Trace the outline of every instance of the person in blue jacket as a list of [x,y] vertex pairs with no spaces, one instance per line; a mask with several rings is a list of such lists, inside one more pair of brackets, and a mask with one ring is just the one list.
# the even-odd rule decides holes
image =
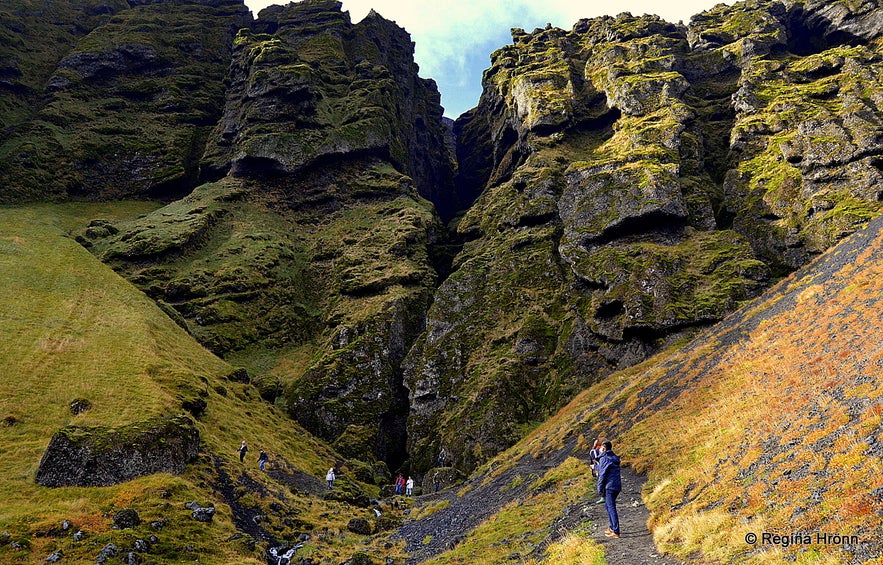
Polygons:
[[605,441],[602,445],[602,453],[597,466],[598,480],[598,494],[604,497],[610,525],[604,534],[609,537],[620,538],[619,520],[616,508],[616,500],[622,488],[620,465],[620,457],[613,452],[611,441]]

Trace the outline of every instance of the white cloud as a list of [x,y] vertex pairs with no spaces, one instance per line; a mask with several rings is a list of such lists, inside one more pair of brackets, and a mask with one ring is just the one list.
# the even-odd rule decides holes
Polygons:
[[[408,31],[416,45],[415,56],[421,76],[434,78],[439,86],[448,115],[454,117],[476,104],[481,89],[480,80],[482,71],[489,66],[489,57],[492,51],[510,42],[509,28],[520,27],[529,32],[548,23],[569,30],[578,19],[629,12],[635,15],[655,13],[671,22],[688,21],[691,16],[717,4],[719,0],[623,0],[616,2],[561,0],[392,0],[343,0],[343,9],[349,11],[353,22],[359,22],[372,8],[386,19],[394,21]],[[245,0],[255,15],[267,5],[285,3],[269,0]]]

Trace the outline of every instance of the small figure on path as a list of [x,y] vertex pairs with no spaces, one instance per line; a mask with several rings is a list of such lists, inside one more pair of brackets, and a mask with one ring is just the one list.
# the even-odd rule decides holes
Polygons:
[[411,496],[413,491],[414,482],[413,478],[409,476],[406,483],[406,496]]
[[404,477],[399,473],[395,482],[395,495],[401,495],[404,489],[405,481]]
[[333,467],[331,467],[326,474],[326,480],[328,485],[327,489],[332,489],[334,480],[335,480],[336,476]]
[[434,491],[436,494],[439,490],[440,486],[440,481],[439,472],[440,471],[436,470],[433,475]]
[[245,456],[248,451],[248,448],[245,440],[243,440],[239,449],[238,449],[240,456],[240,462],[244,462],[244,460]]
[[448,454],[444,446],[439,453],[437,460],[437,466],[441,467],[445,467],[447,462]]
[[259,463],[259,467],[261,471],[264,471],[266,462],[268,461],[268,456],[262,449],[259,454],[258,463]]
[[613,451],[611,441],[605,441],[602,445],[602,454],[598,466],[598,494],[604,497],[610,525],[604,534],[609,537],[620,538],[619,520],[616,508],[616,499],[622,488],[620,464],[621,460]]

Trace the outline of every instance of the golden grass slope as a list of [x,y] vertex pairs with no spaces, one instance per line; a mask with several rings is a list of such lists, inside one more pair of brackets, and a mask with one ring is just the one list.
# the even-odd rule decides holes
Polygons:
[[883,222],[876,220],[865,230],[854,235],[681,349],[667,352],[609,378],[590,389],[503,457],[514,460],[525,454],[541,458],[558,449],[589,450],[589,437],[611,437],[625,463],[649,475],[643,498],[652,512],[649,526],[659,549],[693,563],[883,563],[883,431],[880,424],[883,405],[883,260]]
[[[75,242],[69,234],[83,228],[94,217],[118,220],[147,212],[156,206],[142,203],[0,206],[0,411],[0,535],[0,563],[41,563],[51,553],[62,549],[65,562],[92,562],[107,543],[130,549],[136,537],[159,536],[148,556],[153,563],[262,563],[265,544],[247,545],[247,538],[237,540],[232,511],[222,492],[226,475],[228,495],[266,515],[262,524],[282,540],[319,525],[329,529],[329,542],[305,551],[342,560],[352,555],[353,536],[342,542],[347,519],[365,512],[340,503],[307,497],[271,480],[254,462],[260,448],[270,453],[270,468],[313,476],[319,485],[329,465],[342,459],[264,401],[252,386],[224,379],[234,368],[199,345],[145,296]],[[34,475],[51,435],[65,425],[120,426],[158,415],[181,413],[181,398],[195,393],[205,398],[208,407],[198,422],[203,454],[182,476],[157,474],[107,488],[45,488],[34,484]],[[112,514],[125,507],[137,510],[145,522],[138,530],[116,530],[111,527]],[[214,523],[194,522],[182,505],[192,500],[217,506]],[[74,416],[68,405],[76,398],[89,399],[92,409]],[[253,449],[244,465],[239,463],[236,450],[243,438]],[[159,532],[145,524],[164,518],[168,524]],[[70,535],[80,528],[88,534],[84,541],[74,542]],[[62,520],[71,520],[74,530],[61,531]],[[281,522],[290,516],[298,516],[290,528]]]

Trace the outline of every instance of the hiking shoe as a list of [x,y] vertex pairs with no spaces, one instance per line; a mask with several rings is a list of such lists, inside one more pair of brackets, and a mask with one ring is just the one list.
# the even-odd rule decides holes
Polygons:
[[595,501],[595,504],[600,504],[605,502],[605,498],[603,497],[602,497]]
[[619,538],[621,537],[620,534],[610,531],[606,532],[605,531],[605,536],[615,538]]

